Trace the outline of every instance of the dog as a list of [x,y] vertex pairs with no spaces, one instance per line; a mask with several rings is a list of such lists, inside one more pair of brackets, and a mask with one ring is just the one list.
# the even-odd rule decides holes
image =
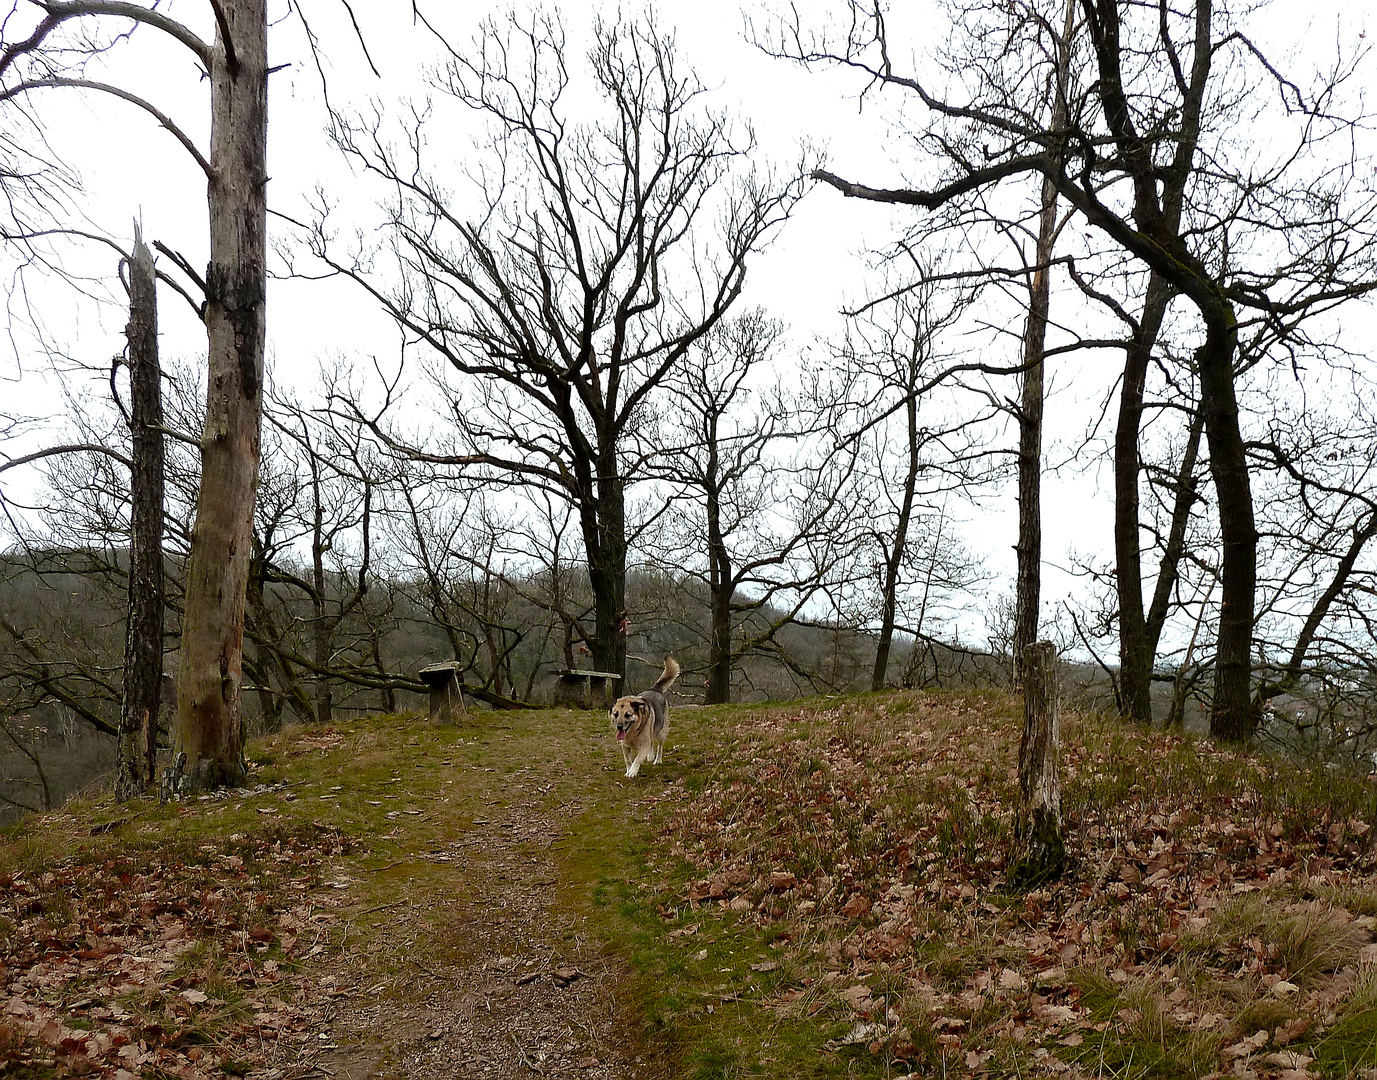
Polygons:
[[678,663],[672,658],[666,658],[663,673],[653,686],[640,694],[620,697],[611,708],[610,720],[623,751],[627,779],[637,777],[643,763],[653,758],[652,764],[661,764],[668,719],[668,704],[666,692],[676,679],[680,671]]

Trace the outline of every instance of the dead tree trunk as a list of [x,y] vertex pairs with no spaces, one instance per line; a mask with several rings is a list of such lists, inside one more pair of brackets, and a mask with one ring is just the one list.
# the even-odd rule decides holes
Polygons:
[[244,612],[259,461],[265,327],[267,66],[266,61],[266,0],[221,0],[215,48],[210,51],[212,110],[209,195],[210,261],[207,273],[205,318],[209,344],[207,405],[202,442],[202,472],[188,566],[174,758],[186,753],[185,775],[175,786],[194,790],[241,782],[243,775],[241,701]]
[[1024,730],[1019,752],[1019,772],[1021,801],[1016,841],[1021,847],[1008,872],[1008,881],[1015,889],[1034,888],[1058,876],[1064,867],[1066,857],[1061,824],[1061,803],[1057,761],[1059,749],[1059,706],[1055,646],[1047,640],[1028,645],[1023,652],[1024,698]]
[[132,440],[131,513],[126,640],[122,703],[118,741],[117,798],[123,801],[143,793],[152,781],[163,668],[164,594],[162,537],[164,520],[164,455],[157,332],[155,271],[152,254],[136,228],[133,257],[129,265],[130,316],[127,328],[131,406],[129,420]]

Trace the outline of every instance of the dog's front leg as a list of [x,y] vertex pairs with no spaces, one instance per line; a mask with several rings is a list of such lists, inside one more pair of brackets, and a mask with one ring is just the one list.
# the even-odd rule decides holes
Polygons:
[[626,773],[626,778],[636,778],[643,763],[648,759],[649,755],[646,750],[640,750],[635,759],[629,766]]

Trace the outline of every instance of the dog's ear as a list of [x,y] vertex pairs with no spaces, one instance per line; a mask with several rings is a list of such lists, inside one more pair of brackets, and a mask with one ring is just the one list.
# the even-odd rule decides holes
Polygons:
[[651,711],[649,704],[642,698],[636,698],[633,702],[633,709],[639,714],[649,716]]

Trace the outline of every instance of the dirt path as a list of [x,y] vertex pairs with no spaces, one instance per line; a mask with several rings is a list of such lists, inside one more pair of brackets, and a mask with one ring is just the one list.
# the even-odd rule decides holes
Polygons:
[[563,911],[559,902],[560,851],[571,821],[583,811],[577,792],[606,772],[596,747],[564,741],[549,746],[550,760],[513,767],[482,765],[484,761],[511,762],[512,743],[531,741],[519,728],[480,732],[470,763],[456,762],[451,798],[416,803],[438,842],[372,874],[355,892],[383,902],[342,908],[345,929],[336,958],[317,970],[322,989],[334,1000],[328,1025],[318,1033],[319,1053],[308,1058],[328,1076],[346,1080],[380,1077],[577,1077],[630,1080],[655,1072],[637,1057],[632,1024],[618,1017],[616,964],[586,931],[582,916]]

